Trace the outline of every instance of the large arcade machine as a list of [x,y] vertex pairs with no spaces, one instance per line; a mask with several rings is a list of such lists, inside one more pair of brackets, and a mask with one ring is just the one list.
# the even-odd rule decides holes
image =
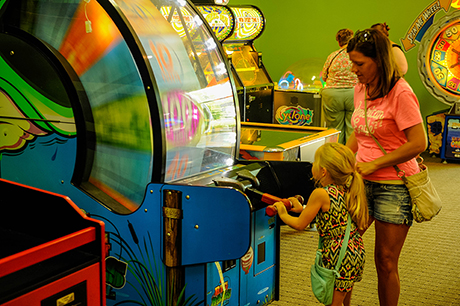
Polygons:
[[248,122],[272,123],[273,117],[273,96],[274,84],[265,67],[262,60],[262,53],[257,51],[253,43],[255,39],[261,36],[265,27],[265,18],[260,9],[254,6],[233,6],[211,5],[200,5],[205,1],[201,0],[193,0],[213,30],[217,38],[222,45],[227,55],[231,61],[231,66],[236,85],[240,107],[241,122]]
[[[275,216],[267,213],[266,206],[274,201],[297,194],[307,198],[313,187],[308,177],[312,165],[307,162],[237,162],[240,131],[236,88],[225,53],[194,6],[182,0],[89,0],[79,1],[57,0],[0,0],[0,176],[5,179],[69,197],[87,216],[105,223],[106,304],[111,305],[179,305],[266,305],[279,297],[279,224]],[[51,216],[55,212],[46,205],[39,207]],[[11,215],[19,224],[23,218]]]
[[428,132],[430,147],[430,153],[439,154],[444,161],[460,161],[460,55],[460,11],[457,10],[452,13],[444,16],[430,26],[424,35],[419,49],[418,60],[419,73],[422,81],[427,89],[435,98],[449,106],[450,109],[445,112],[440,112],[427,117]]

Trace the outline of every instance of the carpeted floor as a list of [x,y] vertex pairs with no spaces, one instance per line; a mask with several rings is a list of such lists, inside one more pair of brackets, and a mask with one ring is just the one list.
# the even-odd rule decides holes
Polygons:
[[[409,233],[399,261],[401,288],[399,305],[424,305],[437,306],[460,305],[460,163],[442,163],[440,158],[425,156],[425,162],[429,169],[430,176],[443,202],[443,207],[439,215],[431,221],[423,223],[414,223]],[[297,231],[282,225],[281,234],[281,271],[280,300],[270,304],[276,306],[300,306],[321,305],[314,296],[311,290],[309,272],[314,260],[318,239],[317,231]],[[363,280],[355,285],[352,298],[352,305],[362,306],[366,305],[378,305],[377,278],[373,259],[374,251],[374,230],[373,225],[364,236],[367,258]]]

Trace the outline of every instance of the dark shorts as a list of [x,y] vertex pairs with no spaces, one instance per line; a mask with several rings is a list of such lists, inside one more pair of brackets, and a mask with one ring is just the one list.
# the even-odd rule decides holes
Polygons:
[[365,180],[366,192],[368,203],[369,215],[374,217],[377,220],[394,224],[405,224],[411,226],[413,222],[413,218],[411,210],[411,200],[410,195],[405,185],[389,184],[382,184]]

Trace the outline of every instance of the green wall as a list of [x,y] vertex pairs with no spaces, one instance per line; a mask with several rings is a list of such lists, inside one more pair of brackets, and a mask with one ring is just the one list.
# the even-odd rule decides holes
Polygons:
[[[322,1],[318,0],[287,0],[283,1],[271,0],[230,0],[229,5],[254,5],[260,8],[266,17],[266,27],[264,33],[254,43],[257,50],[262,53],[262,59],[273,81],[277,82],[291,64],[306,58],[319,58],[325,60],[330,53],[339,48],[334,36],[338,30],[344,28],[349,28],[355,31],[365,29],[378,22],[386,22],[390,27],[390,40],[400,44],[400,39],[404,37],[416,19],[434,0],[351,0],[347,1],[339,0]],[[427,91],[420,78],[417,66],[417,56],[419,48],[418,41],[415,47],[406,53],[409,68],[405,78],[410,83],[420,102],[423,117],[438,111],[448,109],[449,106],[437,100]],[[435,15],[435,22],[446,13],[442,10]],[[449,13],[455,10],[450,8]]]

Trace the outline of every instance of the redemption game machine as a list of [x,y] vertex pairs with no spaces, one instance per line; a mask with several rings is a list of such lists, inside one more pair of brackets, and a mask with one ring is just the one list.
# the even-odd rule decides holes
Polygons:
[[[0,0],[0,178],[66,196],[87,216],[105,223],[106,298],[102,305],[161,305],[264,305],[279,298],[279,224],[277,218],[266,213],[267,203],[297,194],[307,198],[314,186],[307,177],[312,165],[307,162],[246,162],[237,160],[240,132],[236,87],[226,56],[211,30],[192,3],[179,0]],[[47,201],[36,203],[42,211],[54,214],[53,207]],[[35,305],[48,305],[39,299]],[[22,223],[20,215],[15,220]]]
[[[320,98],[314,99],[309,96],[305,104],[303,98],[290,97],[289,103],[281,98],[285,96],[280,95],[279,103],[275,102],[275,108],[273,108],[273,85],[270,77],[262,61],[262,54],[256,50],[253,43],[256,38],[260,37],[265,26],[265,19],[260,9],[254,6],[215,5],[205,0],[192,0],[210,26],[230,60],[232,69],[237,85],[241,116],[241,133],[239,158],[246,160],[292,160],[313,161],[313,155],[317,147],[327,142],[336,142],[338,138],[338,130],[321,128],[321,111]],[[318,93],[321,86],[319,75],[315,80],[314,72],[316,67],[302,63],[296,66],[299,75],[306,76],[302,83],[298,77],[290,82],[299,85],[305,84],[305,90],[309,95],[313,92]]]
[[446,111],[438,112],[427,117],[429,144],[429,152],[435,154],[439,154],[441,158],[445,162],[449,160],[454,161],[460,160],[460,43],[460,10],[455,11],[442,17],[428,28],[424,35],[419,48],[418,59],[419,74],[424,85],[431,94],[440,101],[451,108]]
[[235,81],[239,100],[241,120],[243,122],[251,122],[272,123],[273,117],[273,94],[274,84],[263,63],[262,58],[262,53],[257,51],[254,45],[254,41],[261,36],[265,28],[266,21],[262,12],[258,7],[250,5],[244,6],[216,5],[202,5],[205,0],[193,0],[193,1],[213,30],[229,59],[231,63],[231,67]]
[[280,79],[275,85],[274,96],[274,122],[283,125],[311,126],[312,127],[322,127],[326,126],[324,116],[322,110],[321,91],[324,85],[321,74],[323,61],[317,58],[305,58],[290,65]]

